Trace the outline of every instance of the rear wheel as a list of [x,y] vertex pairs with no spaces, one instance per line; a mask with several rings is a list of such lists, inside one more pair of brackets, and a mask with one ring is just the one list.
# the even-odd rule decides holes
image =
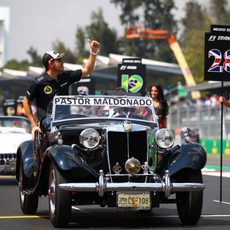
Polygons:
[[55,227],[65,227],[67,226],[71,216],[71,193],[60,189],[58,185],[62,183],[66,183],[67,182],[66,178],[63,177],[53,163],[50,167],[49,178],[49,188],[48,192],[49,206],[49,213],[50,219],[52,223]]
[[21,209],[24,214],[35,214],[37,210],[38,204],[38,195],[37,193],[29,194],[26,193],[23,188],[23,182],[24,178],[22,162],[20,163],[19,176],[19,196]]
[[[178,214],[182,225],[189,226],[191,226],[196,225],[200,218],[201,213],[202,209],[203,197],[203,190],[199,191],[189,192],[177,192],[176,195],[176,201]],[[198,183],[202,183],[203,182],[202,177],[201,170],[196,170],[198,171],[192,171],[188,172],[186,178],[188,179],[184,182]]]

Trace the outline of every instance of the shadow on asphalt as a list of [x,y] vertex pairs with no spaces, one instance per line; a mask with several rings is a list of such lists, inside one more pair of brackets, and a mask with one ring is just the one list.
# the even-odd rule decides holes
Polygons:
[[0,176],[0,185],[8,186],[9,185],[17,185],[18,184],[15,177],[13,176],[7,177],[9,176]]

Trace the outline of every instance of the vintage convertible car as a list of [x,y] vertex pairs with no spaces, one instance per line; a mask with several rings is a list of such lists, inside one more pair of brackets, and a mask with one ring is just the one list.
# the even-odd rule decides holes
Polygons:
[[16,169],[16,156],[17,150],[20,144],[25,141],[31,139],[31,128],[29,120],[27,118],[20,116],[0,116],[0,174],[2,174],[15,175]]
[[202,181],[201,169],[206,164],[206,154],[202,146],[196,143],[189,142],[187,136],[189,132],[184,128],[183,136],[185,141],[182,145],[174,145],[174,133],[168,129],[159,129],[151,98],[147,97],[121,96],[56,96],[53,102],[52,113],[51,132],[42,136],[37,135],[35,142],[28,141],[21,144],[17,152],[17,179],[19,183],[19,188],[21,209],[24,214],[36,214],[39,196],[48,194],[49,214],[51,221],[55,227],[65,227],[71,219],[71,205],[81,205],[98,204],[102,206],[124,208],[148,212],[164,203],[176,203],[179,217],[183,225],[195,225],[199,220],[202,208],[203,190],[205,186]]

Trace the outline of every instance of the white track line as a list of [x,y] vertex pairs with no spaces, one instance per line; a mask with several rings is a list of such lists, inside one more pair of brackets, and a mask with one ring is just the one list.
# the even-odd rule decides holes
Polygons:
[[[220,172],[218,171],[209,170],[205,171],[207,170],[202,170],[202,174],[204,175],[211,176],[216,176],[220,177]],[[230,176],[230,172],[222,172],[222,177],[229,178]]]
[[225,204],[230,205],[230,202],[226,202],[224,201],[220,202],[219,200],[213,200],[213,202],[221,203]]
[[230,217],[230,215],[226,214],[220,215],[211,214],[209,215],[201,215],[201,217],[205,218],[209,218],[222,217]]
[[0,179],[16,179],[16,177],[15,176],[7,175],[2,175],[1,174]]

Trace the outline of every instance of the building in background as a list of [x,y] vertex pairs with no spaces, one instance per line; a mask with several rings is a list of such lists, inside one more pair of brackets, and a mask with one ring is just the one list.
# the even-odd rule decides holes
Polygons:
[[10,28],[10,8],[8,7],[1,7],[0,5],[0,67],[4,66],[7,60],[7,44]]

